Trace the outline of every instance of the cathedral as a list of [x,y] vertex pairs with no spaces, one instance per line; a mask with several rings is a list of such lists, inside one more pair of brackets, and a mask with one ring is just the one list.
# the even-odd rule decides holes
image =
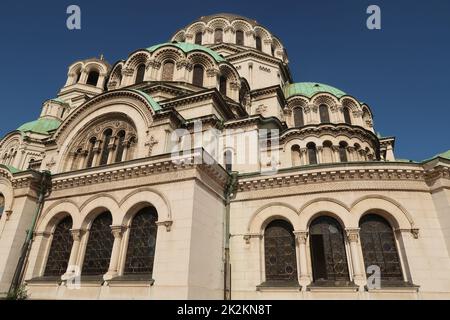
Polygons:
[[166,42],[137,50],[111,65],[102,56],[73,62],[68,68],[65,85],[44,103],[39,118],[19,126],[0,140],[0,298],[19,294],[28,299],[386,299],[450,299],[450,151],[420,162],[395,158],[395,137],[377,134],[374,121],[376,108],[335,87],[317,82],[295,82],[290,70],[287,52],[282,41],[257,21],[237,15],[224,13],[202,17],[177,31]]

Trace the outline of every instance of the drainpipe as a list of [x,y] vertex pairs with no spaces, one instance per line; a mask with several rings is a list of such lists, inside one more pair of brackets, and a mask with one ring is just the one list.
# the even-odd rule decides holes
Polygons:
[[224,238],[224,300],[231,300],[231,274],[230,253],[230,249],[229,245],[230,239],[230,203],[235,194],[234,193],[238,180],[238,172],[230,172],[230,173],[225,191],[225,200],[226,208],[225,206]]
[[37,207],[30,227],[27,231],[27,235],[24,243],[21,250],[21,254],[17,265],[11,285],[9,290],[8,295],[13,295],[18,289],[23,279],[25,268],[30,250],[34,234],[35,226],[42,209],[45,199],[45,198],[50,190],[51,182],[51,173],[48,171],[44,171],[40,173],[40,178],[38,190],[38,198]]

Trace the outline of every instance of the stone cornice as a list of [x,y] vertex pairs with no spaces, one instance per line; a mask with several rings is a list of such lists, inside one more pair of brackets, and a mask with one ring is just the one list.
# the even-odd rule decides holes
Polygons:
[[176,161],[171,160],[171,154],[167,154],[141,159],[132,160],[127,162],[100,167],[87,169],[71,172],[54,175],[52,181],[52,187],[53,191],[75,188],[85,186],[135,179],[156,174],[170,173],[190,169],[198,169],[208,176],[219,185],[224,188],[228,179],[228,175],[224,169],[213,160],[211,156],[202,149],[193,149],[185,152],[181,156],[173,157]]
[[251,178],[244,175],[240,177],[238,187],[239,192],[244,192],[267,189],[307,185],[308,184],[329,183],[357,181],[363,181],[365,184],[368,181],[406,181],[421,182],[426,187],[424,183],[426,178],[424,169],[420,165],[415,166],[407,165],[377,162],[369,162],[365,163],[350,163],[334,165],[319,165],[314,168],[307,166],[303,168],[299,168],[286,170],[280,170],[280,172],[271,176],[266,176],[258,175]]

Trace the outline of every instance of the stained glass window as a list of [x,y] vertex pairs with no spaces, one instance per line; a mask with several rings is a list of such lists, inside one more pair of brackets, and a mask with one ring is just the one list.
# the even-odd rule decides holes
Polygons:
[[256,48],[258,51],[262,51],[262,40],[260,36],[256,36],[255,40],[256,42]]
[[316,145],[313,143],[309,143],[307,144],[307,148],[308,154],[309,164],[316,164],[318,163],[317,158],[317,154]]
[[351,122],[350,111],[348,107],[345,107],[343,108],[344,120],[346,124],[351,124]]
[[297,279],[297,268],[296,255],[295,238],[292,225],[283,220],[275,220],[268,225],[265,230],[264,237],[265,266],[266,280],[269,281],[292,281]]
[[71,234],[72,223],[72,219],[69,215],[60,221],[56,227],[54,232],[52,241],[44,273],[44,276],[60,276],[65,273],[67,269],[73,242],[73,238]]
[[202,87],[203,85],[204,69],[200,64],[199,66],[198,64],[194,66],[193,73],[193,84],[197,86]]
[[237,30],[236,33],[236,44],[239,45],[244,45],[244,32],[241,30]]
[[365,267],[367,268],[373,265],[380,267],[382,281],[403,281],[402,272],[398,253],[392,228],[388,222],[381,216],[373,214],[369,214],[362,217],[360,221],[360,235]]
[[298,107],[293,110],[294,116],[294,126],[296,127],[300,127],[304,126],[304,124],[303,109],[300,107]]
[[173,80],[174,68],[175,67],[174,62],[169,60],[170,61],[166,61],[163,65],[162,74],[162,81],[171,81]]
[[214,33],[214,41],[215,43],[219,43],[223,42],[223,29],[219,29],[221,28],[217,29],[216,29]]
[[202,43],[202,32],[197,32],[195,35],[195,44],[201,45]]
[[152,274],[155,251],[157,232],[157,227],[156,222],[158,218],[156,210],[154,207],[147,207],[140,210],[133,218],[129,232],[130,232],[124,272],[124,274]]
[[340,161],[343,162],[347,162],[348,160],[347,153],[346,148],[347,150],[347,144],[345,142],[341,142],[339,145],[339,153]]
[[136,78],[135,83],[138,84],[143,82],[144,81],[145,69],[145,64],[141,63],[143,64],[139,64],[138,68],[137,66]]
[[322,216],[315,219],[310,226],[310,244],[314,281],[349,281],[349,274],[343,233],[340,224],[333,218],[326,216]]
[[322,104],[322,105],[319,106],[320,122],[323,123],[330,123],[330,118],[329,113],[328,106]]
[[110,260],[114,239],[111,229],[112,219],[110,212],[104,212],[95,218],[89,231],[89,235],[82,271],[82,275],[102,275],[106,273],[109,267]]
[[225,76],[221,76],[220,78],[219,85],[219,90],[221,94],[226,95],[227,93],[227,78]]
[[122,130],[117,134],[118,138],[116,155],[115,162],[121,162],[122,160],[124,149],[125,133],[126,132]]
[[102,146],[101,156],[100,165],[104,165],[107,164],[110,150],[109,151],[109,147],[108,147],[111,140],[112,132],[112,130],[111,129],[107,129],[104,133],[103,138],[103,148]]

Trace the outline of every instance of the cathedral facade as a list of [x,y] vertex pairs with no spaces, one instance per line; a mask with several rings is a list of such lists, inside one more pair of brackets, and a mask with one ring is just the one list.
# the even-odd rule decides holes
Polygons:
[[395,137],[378,135],[374,128],[374,109],[344,91],[322,83],[294,81],[290,71],[287,52],[282,42],[266,28],[254,20],[231,14],[218,14],[200,18],[174,34],[169,42],[134,51],[125,59],[110,65],[103,57],[77,61],[69,66],[66,82],[54,98],[44,101],[40,118],[18,127],[0,140],[0,298],[21,287],[31,299],[450,299],[450,151],[420,162],[395,159]]

